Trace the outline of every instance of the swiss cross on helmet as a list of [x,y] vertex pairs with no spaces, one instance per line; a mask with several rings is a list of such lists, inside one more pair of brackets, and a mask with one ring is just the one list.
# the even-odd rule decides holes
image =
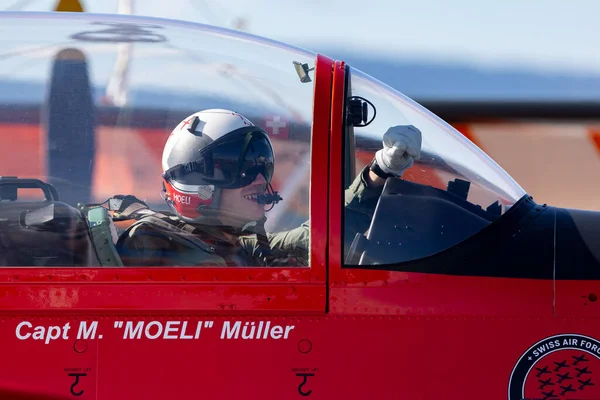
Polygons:
[[260,204],[273,204],[283,199],[270,186],[274,170],[274,156],[271,142],[266,132],[238,113],[229,110],[217,109],[209,109],[192,114],[179,123],[171,133],[164,147],[162,159],[165,198],[168,204],[178,216],[189,222],[200,222],[206,217],[215,216],[218,209],[221,189],[237,189],[251,184],[259,174],[263,175],[267,183],[267,193],[257,197],[256,201]]

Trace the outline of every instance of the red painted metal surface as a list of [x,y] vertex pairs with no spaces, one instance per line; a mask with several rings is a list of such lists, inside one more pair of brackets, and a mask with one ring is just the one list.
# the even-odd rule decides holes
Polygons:
[[329,134],[332,70],[333,60],[323,55],[318,55],[316,60],[314,92],[313,121],[311,144],[311,170],[310,199],[311,249],[310,260],[312,276],[311,280],[322,284],[323,290],[325,290],[325,285],[327,265],[328,227],[329,219],[327,210],[329,193],[328,189],[329,177],[327,173],[329,165]]
[[[560,281],[453,276],[343,268],[343,130],[345,63],[319,55],[316,60],[311,148],[310,207],[311,243],[310,268],[0,268],[0,399],[183,399],[194,398],[327,399],[520,399],[527,398],[600,399],[600,350],[599,293],[597,281]],[[46,137],[33,133],[32,126],[14,125],[9,138],[17,153],[0,148],[0,166],[11,164],[3,173],[45,175],[43,156],[14,169],[26,149],[40,149]],[[562,392],[557,377],[562,359],[571,374],[574,392]],[[135,139],[153,142],[144,147],[159,150],[163,133],[150,129]],[[562,342],[551,337],[565,332],[586,335],[585,343]],[[119,130],[103,127],[100,148],[110,147]],[[442,186],[425,168],[411,176],[415,181]],[[528,379],[515,376],[515,365],[532,356]],[[536,372],[549,365],[553,385],[546,390]],[[112,157],[101,160],[98,174],[110,178]],[[584,355],[591,370],[584,376],[573,360]],[[596,386],[578,387],[587,376]],[[468,126],[458,126],[468,138],[473,133]],[[517,395],[509,396],[509,387],[517,387]],[[122,176],[122,183],[130,185],[129,178]],[[112,195],[113,187],[102,187]],[[544,394],[555,388],[554,396]]]
[[268,283],[277,282],[298,283],[307,281],[307,268],[182,268],[178,267],[168,268],[150,268],[144,267],[110,268],[0,268],[0,283],[9,283],[18,284],[29,283],[42,284],[69,283],[86,284],[109,283],[115,284],[132,283],[144,284],[169,283],[217,283],[244,284],[248,282]]
[[140,312],[144,310],[178,312],[176,311],[199,312],[207,314],[225,313],[229,314],[246,313],[266,313],[287,314],[324,313],[325,295],[323,286],[311,284],[299,284],[273,281],[266,283],[248,281],[243,283],[224,282],[211,283],[143,284],[138,283],[122,284],[69,284],[65,283],[45,284],[26,284],[4,285],[0,287],[1,314],[11,314],[19,310],[28,311],[32,310],[51,312],[57,311],[84,312],[93,311],[112,312],[116,310],[128,310]]
[[499,317],[504,316],[551,317],[553,313],[552,303],[553,297],[553,280],[537,280],[456,276],[398,272],[373,271],[350,269],[344,269],[345,274],[343,280],[333,282],[329,297],[331,314],[360,315],[451,316],[471,317],[488,316]]
[[[234,318],[224,317],[163,315],[154,317],[124,315],[98,318],[49,318],[25,316],[0,319],[0,342],[11,343],[12,362],[0,363],[0,386],[59,396],[64,399],[76,398],[69,393],[76,378],[68,373],[84,374],[73,389],[83,399],[233,398],[290,399],[296,398],[395,399],[399,398],[424,399],[456,398],[467,399],[506,399],[511,372],[521,356],[528,348],[551,332],[574,331],[593,336],[598,326],[582,320],[560,320],[549,317],[518,317],[482,316],[478,317],[408,316],[246,317]],[[61,335],[48,343],[25,336],[33,331],[34,326],[54,327],[53,336]],[[95,336],[77,340],[81,322],[86,321],[85,330],[97,321]],[[253,338],[242,339],[243,327],[238,332],[238,337],[227,335],[234,332],[237,321],[240,327],[254,323]],[[18,331],[23,340],[15,339],[18,326],[24,321],[30,323]],[[62,339],[63,327],[69,321],[68,339]],[[28,358],[16,354],[35,354],[35,363]],[[537,379],[532,375],[531,382],[537,385]],[[583,391],[578,398],[588,398]],[[264,336],[267,321],[270,327]]]
[[[342,268],[343,179],[342,124],[344,90],[344,64],[319,55],[315,75],[315,95],[311,157],[311,268],[43,268],[0,268],[0,341],[5,362],[0,363],[0,399],[56,399],[263,398],[426,399],[507,399],[509,385],[524,385],[528,398],[543,398],[534,374],[524,383],[510,377],[521,356],[536,342],[559,333],[572,332],[593,337],[599,332],[598,301],[596,283],[466,277]],[[597,398],[596,387],[579,391],[569,398]],[[580,355],[554,352],[555,357]]]
[[344,165],[343,142],[343,120],[345,89],[345,81],[346,67],[344,62],[336,61],[333,71],[332,100],[331,112],[330,153],[330,165],[329,206],[330,224],[329,231],[330,245],[328,250],[329,254],[329,285],[331,288],[332,282],[338,281],[343,275],[340,270],[343,259],[342,256],[342,242],[343,238],[342,221],[343,199],[343,171]]
[[[230,309],[242,312],[258,311],[315,312],[324,312],[326,299],[324,284],[309,283],[310,273],[309,268],[195,268],[103,268],[99,269],[37,268],[12,268],[0,269],[0,313],[18,310],[103,310],[110,311],[116,309],[139,310],[194,310],[208,312]],[[298,302],[297,298],[306,298],[311,300]]]
[[555,284],[556,292],[556,317],[567,318],[575,317],[580,318],[584,317],[589,318],[597,318],[600,314],[600,283],[596,280],[581,281],[561,280],[557,280]]

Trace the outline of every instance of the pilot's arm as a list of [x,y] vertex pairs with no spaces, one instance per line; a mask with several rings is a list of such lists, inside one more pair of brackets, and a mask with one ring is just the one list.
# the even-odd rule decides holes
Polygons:
[[310,249],[310,230],[309,221],[304,221],[299,227],[286,231],[275,233],[267,233],[267,235],[271,249],[276,254],[284,254],[296,258],[298,262],[308,266],[308,257]]
[[377,203],[385,182],[388,177],[400,178],[408,168],[412,166],[420,157],[422,138],[421,131],[412,125],[401,125],[388,128],[383,137],[383,148],[377,152],[372,163],[361,171],[350,186],[345,192],[345,203],[344,232],[346,245],[350,244],[357,233],[365,233],[368,229]]
[[[421,133],[417,128],[411,125],[405,126],[395,126],[388,129],[383,137],[383,148],[377,152],[374,161],[360,172],[351,185],[345,192],[345,215],[344,219],[345,237],[350,243],[357,232],[365,233],[370,224],[373,213],[387,177],[401,177],[406,169],[410,168],[420,156],[422,138]],[[272,251],[284,253],[301,258],[308,262],[310,230],[308,221],[296,228],[288,231],[266,234]]]
[[[286,263],[286,259],[294,258],[292,267],[300,265],[308,266],[308,257],[310,249],[310,234],[309,221],[306,221],[296,228],[290,230],[272,233],[273,232],[265,232],[268,244],[264,243],[262,247],[269,246],[269,259],[275,259],[279,263]],[[245,236],[240,238],[240,244],[245,251],[253,257],[257,256],[260,251],[260,245],[258,236]]]

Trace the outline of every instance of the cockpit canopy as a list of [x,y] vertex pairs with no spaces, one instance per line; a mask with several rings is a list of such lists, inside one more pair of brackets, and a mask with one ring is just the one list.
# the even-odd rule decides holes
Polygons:
[[[274,232],[292,229],[310,220],[311,176],[328,172],[311,170],[311,149],[315,92],[314,76],[317,54],[280,43],[243,33],[187,22],[132,16],[55,13],[0,13],[0,139],[0,175],[39,180],[56,188],[62,202],[76,208],[79,203],[100,204],[116,194],[134,194],[156,210],[169,210],[162,196],[161,155],[169,134],[185,117],[204,109],[232,109],[268,132],[276,158],[272,185],[285,200],[267,213],[266,231]],[[526,193],[497,164],[453,128],[399,92],[349,66],[346,97],[366,103],[368,124],[344,124],[344,143],[331,143],[344,152],[344,188],[348,188],[381,147],[383,135],[390,126],[408,124],[418,127],[423,135],[422,157],[398,180],[388,182],[375,209],[375,218],[358,228],[345,223],[346,239],[346,257],[350,248],[361,257],[347,257],[348,265],[400,262],[431,255],[471,236],[504,213]],[[388,249],[377,247],[367,253],[357,251],[357,233],[370,243],[390,242]],[[40,192],[23,190],[19,197],[34,202]],[[421,233],[403,240],[400,231]],[[434,234],[451,236],[451,240],[432,240]],[[415,250],[401,252],[401,246],[412,246]],[[42,256],[35,265],[45,265]],[[418,240],[430,242],[426,247]]]
[[[269,133],[275,148],[278,166],[273,183],[289,196],[298,199],[273,212],[269,221],[273,229],[287,229],[308,217],[308,166],[314,82],[301,83],[293,62],[314,67],[315,54],[265,39],[192,23],[113,15],[100,17],[86,14],[2,13],[0,19],[2,65],[0,72],[0,122],[16,125],[2,130],[4,155],[0,160],[0,174],[40,178],[58,185],[63,199],[69,202],[100,202],[117,193],[135,193],[155,207],[162,207],[160,158],[163,145],[170,131],[186,116],[203,109],[219,108],[235,110]],[[292,171],[296,173],[296,184],[282,182]],[[88,78],[92,88],[85,87]]]
[[385,132],[391,127],[412,125],[422,132],[422,144],[420,158],[403,174],[402,179],[388,179],[367,226],[356,226],[357,220],[347,209],[345,223],[346,264],[390,264],[417,260],[450,248],[477,233],[501,216],[525,194],[524,190],[494,161],[454,128],[417,103],[392,88],[354,68],[348,67],[347,103],[356,102],[354,109],[361,109],[360,116],[355,124],[347,119],[345,129],[345,187],[349,187],[352,179],[372,161],[377,151],[381,149]]

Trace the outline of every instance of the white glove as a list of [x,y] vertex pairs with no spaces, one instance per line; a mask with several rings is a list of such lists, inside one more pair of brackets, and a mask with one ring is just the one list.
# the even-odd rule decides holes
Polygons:
[[399,177],[409,168],[414,164],[414,160],[419,160],[422,141],[421,131],[412,125],[400,125],[398,126],[390,127],[383,136],[383,149],[376,152],[376,161],[382,171]]

